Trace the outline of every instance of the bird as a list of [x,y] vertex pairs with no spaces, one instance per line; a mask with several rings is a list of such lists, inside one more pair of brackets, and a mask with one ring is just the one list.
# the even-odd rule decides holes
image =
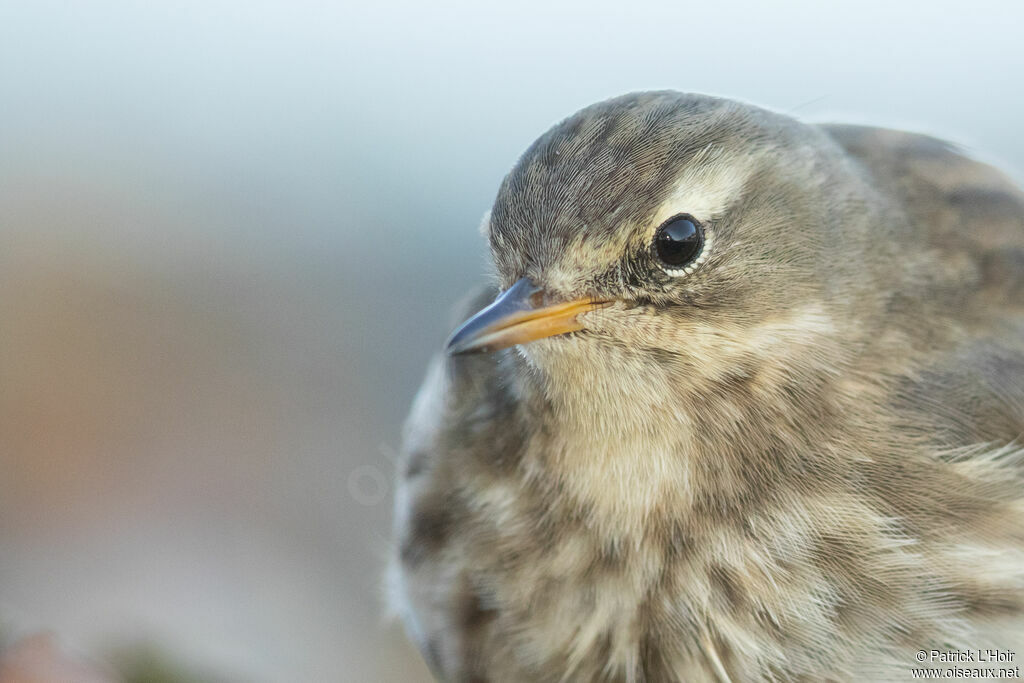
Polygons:
[[588,106],[543,132],[505,176],[481,228],[489,246],[491,278],[458,309],[464,322],[432,360],[404,427],[395,498],[394,547],[387,576],[391,604],[439,681],[547,681],[685,682],[910,680],[914,668],[987,652],[1024,658],[1024,193],[1004,173],[933,136],[867,126],[810,123],[730,99],[672,91],[630,93]]

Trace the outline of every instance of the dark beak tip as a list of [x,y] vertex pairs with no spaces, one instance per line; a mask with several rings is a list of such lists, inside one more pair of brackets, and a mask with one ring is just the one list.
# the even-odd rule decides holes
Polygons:
[[486,348],[481,347],[476,349],[468,348],[448,348],[445,352],[448,358],[453,358],[462,357],[479,354],[486,352]]
[[457,344],[454,339],[449,339],[444,346],[444,351],[447,357],[453,357],[461,355],[469,352],[461,344]]
[[472,316],[454,331],[445,344],[445,352],[450,357],[473,353],[484,353],[494,350],[481,336],[496,323],[511,313],[531,309],[530,297],[540,290],[526,278],[520,280],[496,298],[494,302]]
[[474,347],[473,341],[476,336],[475,330],[466,329],[468,321],[453,332],[444,345],[444,352],[450,357],[461,355],[480,350]]

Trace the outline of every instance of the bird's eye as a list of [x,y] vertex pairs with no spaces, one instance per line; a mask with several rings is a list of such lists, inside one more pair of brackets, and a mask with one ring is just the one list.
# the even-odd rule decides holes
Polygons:
[[699,222],[689,215],[678,215],[666,221],[657,231],[654,245],[657,256],[664,266],[670,271],[681,270],[696,260],[701,254],[704,244],[704,234]]

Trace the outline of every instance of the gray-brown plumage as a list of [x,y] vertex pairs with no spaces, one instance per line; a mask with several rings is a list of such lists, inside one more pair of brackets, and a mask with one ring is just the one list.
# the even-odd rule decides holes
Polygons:
[[[1024,332],[1024,196],[1003,175],[931,137],[865,127],[805,124],[758,108],[704,96],[657,92],[628,95],[588,107],[551,129],[528,149],[504,181],[486,225],[498,288],[470,304],[476,312],[499,290],[515,290],[452,340],[455,352],[511,347],[491,353],[437,358],[409,419],[397,504],[393,596],[409,630],[440,679],[454,681],[744,681],[905,680],[918,650],[1005,647],[1024,657]],[[681,267],[669,223],[704,245]]]

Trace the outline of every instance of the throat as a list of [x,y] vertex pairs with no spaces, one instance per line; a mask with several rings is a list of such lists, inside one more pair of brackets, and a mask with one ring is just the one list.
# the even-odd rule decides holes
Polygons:
[[656,513],[682,512],[692,499],[691,473],[694,429],[683,399],[675,390],[664,368],[622,351],[587,353],[581,348],[564,348],[578,340],[559,340],[559,345],[543,349],[541,357],[524,356],[523,393],[530,414],[541,423],[526,453],[527,474],[533,478],[556,483],[560,491],[608,531],[641,531]]

